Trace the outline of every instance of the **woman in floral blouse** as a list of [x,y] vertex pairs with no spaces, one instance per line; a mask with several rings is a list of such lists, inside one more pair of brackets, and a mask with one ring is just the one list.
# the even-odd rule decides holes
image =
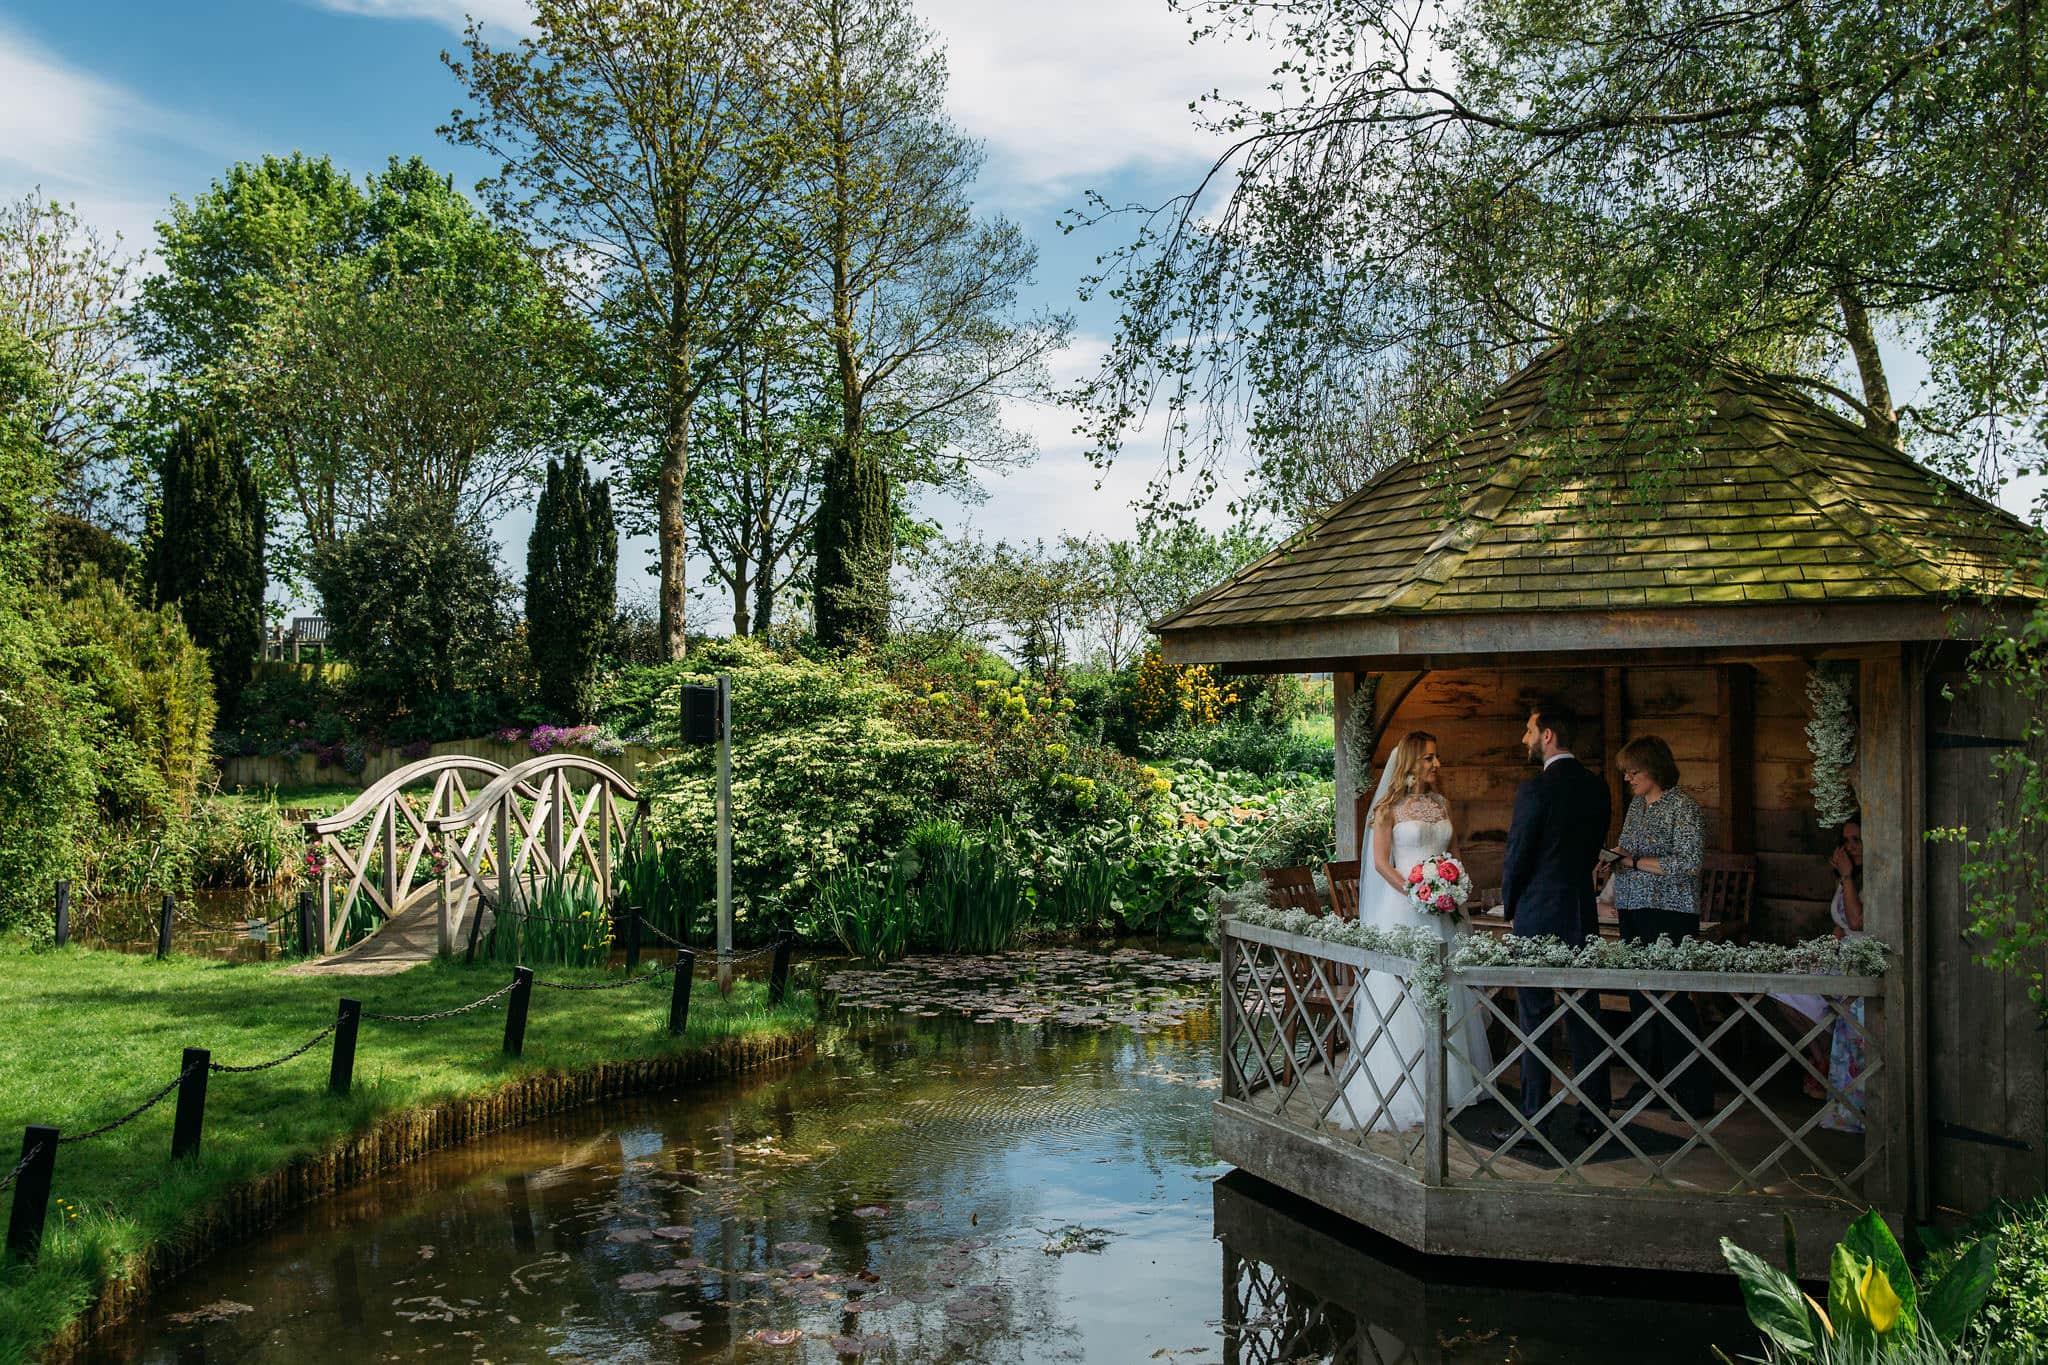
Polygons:
[[[1641,736],[1622,748],[1617,763],[1632,795],[1618,842],[1619,857],[1610,864],[1611,887],[1625,941],[1646,945],[1664,936],[1679,941],[1698,934],[1700,909],[1700,870],[1703,848],[1702,819],[1698,802],[1677,787],[1680,774],[1669,745],[1657,736]],[[1711,1070],[1679,1030],[1681,1025],[1696,1038],[1704,1035],[1690,993],[1678,992],[1660,1003],[1668,1013],[1656,1012],[1645,994],[1631,993],[1631,1011],[1651,1018],[1636,1033],[1635,1057],[1673,1100],[1701,1119],[1712,1114]],[[1652,1094],[1647,1085],[1639,1083],[1621,1103],[1629,1109]]]

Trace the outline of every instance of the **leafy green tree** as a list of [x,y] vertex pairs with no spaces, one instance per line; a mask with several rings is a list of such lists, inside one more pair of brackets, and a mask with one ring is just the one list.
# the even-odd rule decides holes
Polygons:
[[789,165],[788,140],[776,112],[777,64],[788,55],[778,7],[755,0],[678,0],[633,5],[618,0],[537,0],[532,35],[515,48],[492,47],[474,23],[465,36],[466,59],[447,58],[472,102],[442,132],[498,160],[502,170],[484,187],[501,213],[574,261],[587,285],[580,299],[609,342],[619,394],[652,465],[653,507],[659,555],[661,631],[671,658],[681,658],[686,646],[687,485],[694,410],[707,385],[782,296],[793,260],[786,251],[786,224],[774,210]]
[[138,262],[122,250],[118,234],[109,240],[80,218],[75,209],[33,192],[0,206],[0,329],[20,336],[34,353],[43,378],[31,420],[55,467],[57,504],[70,516],[119,515],[108,495],[124,482],[117,426],[136,385],[137,359],[126,312]]
[[613,617],[616,592],[618,545],[608,481],[591,481],[580,457],[572,454],[559,463],[550,461],[529,541],[526,584],[527,640],[542,702],[558,717],[587,719],[592,703],[592,689]]
[[418,710],[465,689],[497,684],[487,671],[502,650],[508,632],[507,589],[497,569],[489,536],[476,523],[461,521],[445,502],[417,500],[390,504],[369,523],[322,548],[313,558],[312,573],[335,648],[351,664],[355,688],[389,715]]
[[447,500],[463,515],[496,515],[537,484],[542,452],[586,430],[596,416],[586,383],[593,365],[586,328],[518,236],[491,225],[446,178],[415,157],[357,182],[323,160],[295,156],[239,165],[191,204],[176,202],[160,229],[165,271],[145,283],[142,327],[147,346],[180,385],[227,412],[246,440],[263,489],[290,514],[294,536],[272,547],[286,577],[296,576],[306,559],[400,499]]
[[[1247,442],[1268,487],[1285,489],[1366,413],[1392,406],[1412,452],[1467,420],[1472,400],[1537,348],[1619,310],[1648,316],[1681,347],[1747,358],[1840,405],[1881,439],[1896,440],[1904,419],[1917,453],[1973,475],[1982,460],[2009,460],[2005,474],[2040,468],[2039,447],[2021,451],[2048,378],[2038,325],[2048,270],[2042,235],[2048,127],[2039,116],[2040,31],[2023,5],[1967,9],[1921,0],[1875,9],[1805,3],[1732,11],[1682,0],[1619,9],[1533,0],[1399,6],[1379,0],[1260,0],[1205,9],[1209,36],[1270,33],[1288,48],[1271,100],[1211,104],[1211,123],[1231,144],[1199,188],[1162,209],[1100,281],[1124,307],[1119,339],[1091,392],[1099,453],[1108,458],[1156,406],[1207,427],[1206,448],[1190,464],[1212,476],[1226,451]],[[1928,403],[1903,410],[1877,339],[1887,334],[1918,351],[1932,374]]]
[[176,426],[162,456],[158,497],[143,566],[146,592],[159,605],[175,604],[194,641],[207,652],[222,708],[231,710],[260,657],[267,583],[264,554],[265,508],[242,443],[210,413],[203,413]]
[[945,117],[947,70],[943,53],[905,0],[808,0],[797,8],[798,69],[808,72],[791,119],[798,151],[789,210],[810,253],[803,303],[832,355],[840,429],[824,465],[816,534],[814,597],[818,635],[827,645],[884,638],[888,627],[897,486],[926,480],[907,476],[917,450],[945,450],[1001,459],[1019,449],[994,410],[998,398],[1038,386],[1043,357],[1065,343],[1070,321],[1057,315],[1019,321],[1017,295],[1035,271],[1036,250],[1014,224],[1000,218],[976,219],[970,193],[984,154]]

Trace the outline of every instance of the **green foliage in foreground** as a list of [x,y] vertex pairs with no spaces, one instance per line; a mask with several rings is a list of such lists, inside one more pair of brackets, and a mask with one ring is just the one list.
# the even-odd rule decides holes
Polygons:
[[[791,1035],[812,1027],[814,1006],[803,996],[771,1011],[759,983],[741,982],[727,1001],[699,985],[684,1040],[666,1037],[667,989],[649,985],[596,993],[535,991],[522,1060],[501,1056],[503,1009],[494,1007],[429,1025],[362,1024],[354,1092],[343,1101],[326,1097],[327,1043],[270,1072],[212,1077],[202,1154],[174,1169],[168,1161],[171,1102],[105,1137],[61,1148],[44,1251],[35,1266],[0,1266],[0,1362],[26,1358],[87,1304],[97,1285],[233,1188],[407,1107],[484,1092],[523,1074],[689,1050],[726,1037]],[[280,1057],[333,1020],[339,995],[354,994],[379,1013],[427,1013],[464,1003],[505,984],[507,968],[433,963],[394,977],[349,980],[287,976],[274,967],[68,949],[41,953],[0,950],[0,1140],[13,1146],[26,1123],[51,1123],[77,1133],[114,1118],[175,1075],[183,1046],[208,1046],[218,1062],[241,1065]],[[551,979],[599,981],[600,973],[554,969]]]
[[1789,1218],[1785,1227],[1785,1269],[1781,1271],[1724,1237],[1720,1247],[1740,1284],[1746,1310],[1766,1345],[1765,1361],[1801,1365],[1891,1365],[2001,1359],[2005,1356],[1969,1356],[1962,1346],[1968,1327],[1991,1289],[1995,1259],[1995,1240],[1983,1237],[1938,1268],[1931,1268],[1925,1284],[1917,1284],[1904,1254],[1879,1213],[1871,1209],[1854,1222],[1829,1257],[1826,1304],[1801,1290],[1795,1242]]
[[1995,1205],[1929,1258],[1928,1273],[1937,1275],[1987,1237],[1996,1243],[1996,1270],[1989,1294],[1964,1339],[1973,1346],[1996,1344],[2004,1348],[2026,1347],[2038,1352],[2048,1352],[2048,1199],[2036,1199],[2019,1205]]

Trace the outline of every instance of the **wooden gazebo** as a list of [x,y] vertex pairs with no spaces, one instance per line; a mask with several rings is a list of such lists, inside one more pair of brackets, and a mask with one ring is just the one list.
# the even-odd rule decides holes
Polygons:
[[[1427,1100],[1423,1125],[1391,1131],[1344,1094],[1374,1018],[1357,1019],[1355,983],[1367,972],[1414,984],[1413,961],[1240,921],[1225,922],[1224,1090],[1214,1112],[1217,1152],[1241,1168],[1419,1248],[1436,1252],[1680,1268],[1718,1268],[1721,1234],[1769,1251],[1788,1213],[1808,1238],[1830,1237],[1866,1206],[1904,1223],[2048,1188],[2048,1043],[2022,983],[1978,963],[1952,845],[1927,841],[1930,828],[1986,827],[2004,796],[1992,759],[2020,731],[2013,698],[1964,685],[1968,641],[2034,605],[2006,568],[2036,533],[1776,381],[1733,363],[1699,367],[1682,457],[1663,463],[1641,434],[1661,373],[1612,346],[1601,360],[1567,344],[1508,381],[1455,451],[1389,469],[1320,522],[1155,626],[1170,662],[1334,674],[1341,736],[1356,698],[1371,698],[1373,765],[1411,728],[1439,736],[1445,786],[1478,881],[1494,883],[1516,786],[1529,773],[1518,739],[1533,700],[1565,700],[1587,724],[1575,752],[1618,785],[1612,756],[1631,736],[1665,737],[1708,818],[1708,844],[1750,871],[1754,910],[1735,930],[1755,941],[1788,942],[1826,933],[1832,836],[1811,814],[1807,683],[1816,666],[1852,680],[1868,930],[1894,951],[1884,976],[1824,978],[1833,1014],[1802,1036],[1768,998],[1817,990],[1812,975],[1452,968],[1453,999],[1473,1000],[1495,1038],[1486,1104],[1509,1106],[1519,1066],[1543,1065],[1556,1076],[1559,1112],[1578,1101],[1568,1066],[1528,1045],[1505,998],[1520,985],[1554,987],[1562,1004],[1601,1021],[1620,1095],[1641,1074],[1625,1059],[1627,990],[1646,989],[1656,1009],[1687,992],[1706,1019],[1695,1045],[1717,1081],[1714,1114],[1669,1116],[1642,1106],[1608,1119],[1605,1137],[1582,1152],[1535,1134],[1504,1152],[1476,1133],[1474,1104],[1442,1092],[1458,1021],[1410,990],[1430,1029],[1408,1079]],[[1831,1131],[1799,1084],[1814,1073],[1807,1046],[1839,1026],[1865,1034],[1868,1064],[1853,1093],[1828,1096],[1863,1110],[1862,1134]],[[1357,856],[1362,772],[1339,743],[1336,840],[1339,859]]]

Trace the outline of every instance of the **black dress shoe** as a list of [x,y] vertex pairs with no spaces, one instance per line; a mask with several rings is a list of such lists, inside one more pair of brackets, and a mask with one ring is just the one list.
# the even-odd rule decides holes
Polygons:
[[1504,1125],[1487,1130],[1485,1137],[1497,1148],[1509,1146],[1525,1136],[1524,1130],[1512,1126]]

